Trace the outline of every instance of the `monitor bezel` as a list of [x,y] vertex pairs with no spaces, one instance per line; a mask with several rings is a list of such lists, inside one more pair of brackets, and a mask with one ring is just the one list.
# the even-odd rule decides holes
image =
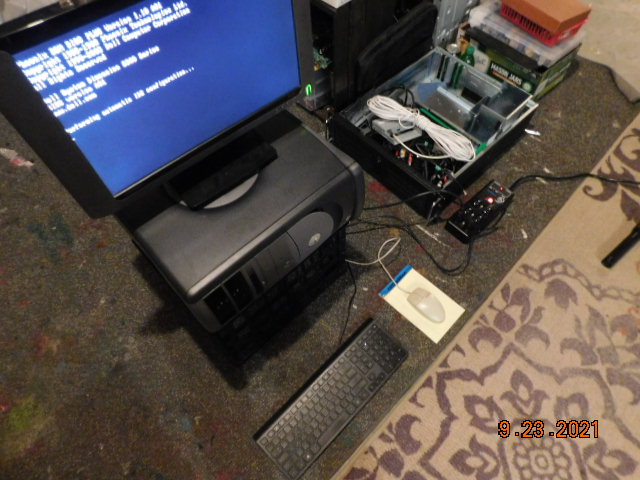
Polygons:
[[34,20],[33,16],[24,19],[23,24],[12,22],[10,33],[0,39],[0,84],[4,86],[0,91],[0,111],[7,119],[90,217],[96,218],[114,214],[131,204],[142,199],[146,192],[157,189],[179,173],[203,160],[231,142],[253,129],[287,107],[305,91],[303,87],[312,81],[313,66],[310,11],[307,0],[290,0],[293,7],[301,85],[247,118],[215,136],[116,195],[112,194],[93,168],[88,160],[15,63],[11,53],[34,45],[91,21],[136,3],[141,0],[95,0],[74,9],[52,14],[48,11],[48,17]]

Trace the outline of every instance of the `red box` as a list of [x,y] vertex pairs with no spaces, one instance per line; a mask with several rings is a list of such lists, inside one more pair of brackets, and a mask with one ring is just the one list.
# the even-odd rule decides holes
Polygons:
[[540,0],[502,0],[501,15],[547,45],[552,46],[575,35],[588,19],[591,8],[578,0],[562,0],[558,1]]

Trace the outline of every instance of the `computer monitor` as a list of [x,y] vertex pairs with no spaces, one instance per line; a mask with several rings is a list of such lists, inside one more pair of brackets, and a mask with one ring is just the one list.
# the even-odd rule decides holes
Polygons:
[[[311,44],[307,0],[97,0],[73,10],[28,24],[0,38],[0,109],[90,216],[97,217],[112,214],[189,168],[212,161],[233,172],[232,183],[240,182],[274,157],[275,153],[248,136],[252,129],[285,107],[302,89],[311,74]],[[240,151],[230,150],[231,157],[243,157],[239,167],[236,158],[221,159],[217,153],[234,141],[240,144]],[[219,165],[210,165],[208,171],[215,176]]]

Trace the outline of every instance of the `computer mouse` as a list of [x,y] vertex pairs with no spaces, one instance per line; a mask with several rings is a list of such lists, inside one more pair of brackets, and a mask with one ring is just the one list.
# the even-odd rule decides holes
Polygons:
[[418,287],[408,294],[407,300],[413,307],[429,320],[435,323],[442,323],[445,319],[445,311],[443,305],[433,293],[421,287]]

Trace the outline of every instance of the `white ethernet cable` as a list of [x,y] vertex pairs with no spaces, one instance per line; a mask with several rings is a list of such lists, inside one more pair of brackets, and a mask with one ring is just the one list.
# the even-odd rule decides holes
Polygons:
[[433,122],[425,116],[420,114],[418,110],[406,108],[388,96],[377,95],[372,97],[367,101],[367,105],[371,112],[378,117],[387,120],[396,120],[404,128],[410,128],[417,127],[426,132],[445,155],[429,156],[414,151],[396,138],[401,145],[407,150],[420,158],[432,159],[451,158],[464,162],[470,162],[476,159],[475,149],[471,140],[455,130],[443,127]]
[[[352,260],[346,259],[346,262],[349,263],[362,266],[369,266],[374,264],[379,263],[382,268],[387,275],[393,283],[397,286],[399,290],[405,293],[410,294],[411,292],[405,290],[401,287],[396,282],[394,278],[386,267],[383,261],[387,256],[391,254],[398,245],[401,239],[400,237],[392,237],[383,242],[379,248],[376,260],[369,262],[360,262]],[[392,244],[389,248],[384,254],[382,253],[387,244]]]

